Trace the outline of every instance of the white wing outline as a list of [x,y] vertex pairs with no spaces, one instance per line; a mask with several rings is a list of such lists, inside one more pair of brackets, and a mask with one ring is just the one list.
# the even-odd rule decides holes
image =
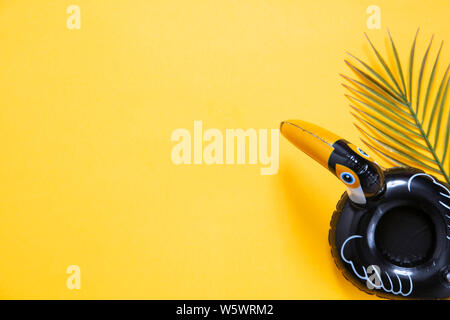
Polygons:
[[[436,181],[436,179],[432,176],[428,174],[424,173],[418,173],[411,176],[411,177],[408,181],[408,191],[411,192],[411,186],[412,182],[415,178],[419,176],[423,176],[427,177],[431,179],[433,183],[439,186],[447,192],[447,194],[440,192],[440,196],[441,195],[446,198],[450,199],[450,190],[448,189],[442,184]],[[448,210],[450,210],[450,206],[441,201],[438,203]],[[450,220],[450,216],[446,214],[445,217]],[[450,240],[450,236],[446,235],[447,239]],[[446,226],[450,228],[450,224],[446,224],[448,225]]]
[[[399,285],[399,290],[394,292],[394,288],[392,280],[389,274],[386,271],[385,273],[390,283],[390,289],[386,288],[381,278],[381,276],[376,268],[373,269],[381,285],[377,285],[370,280],[367,273],[367,267],[363,266],[362,265],[362,269],[365,275],[360,275],[357,271],[353,262],[353,261],[347,259],[344,254],[344,250],[347,244],[351,240],[364,238],[360,235],[352,235],[345,240],[341,248],[340,253],[342,260],[350,265],[355,275],[360,279],[368,282],[376,289],[381,289],[388,293],[391,293],[395,295],[409,296],[413,290],[413,283],[411,275],[398,272],[397,270],[394,270],[394,273],[398,281]],[[406,293],[403,292],[403,287],[402,282],[398,274],[405,276],[406,275],[409,281],[410,290]]]

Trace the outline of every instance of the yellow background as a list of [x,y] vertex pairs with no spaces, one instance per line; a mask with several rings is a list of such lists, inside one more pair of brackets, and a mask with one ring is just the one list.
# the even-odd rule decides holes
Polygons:
[[[449,1],[200,1],[72,0],[25,1],[1,0],[0,8],[0,298],[203,299],[253,298],[260,299],[372,299],[347,282],[337,270],[331,257],[327,240],[330,216],[344,188],[332,175],[280,137],[280,167],[278,175],[260,176],[260,165],[174,165],[171,160],[171,132],[179,127],[193,131],[193,120],[202,120],[204,129],[213,128],[277,128],[281,119],[298,118],[321,125],[358,144],[358,133],[354,126],[338,73],[350,73],[343,64],[346,50],[368,60],[369,48],[362,35],[366,31],[384,52],[387,26],[391,30],[402,56],[406,58],[416,27],[421,27],[419,54],[433,32],[439,40],[449,40],[448,14],[450,7]],[[81,271],[81,290],[69,290],[66,286],[66,267],[79,264]],[[366,8],[373,3],[381,8],[382,30],[368,30]],[[81,7],[81,30],[68,30],[66,9],[71,3]],[[444,46],[443,61],[449,61],[448,51]]]

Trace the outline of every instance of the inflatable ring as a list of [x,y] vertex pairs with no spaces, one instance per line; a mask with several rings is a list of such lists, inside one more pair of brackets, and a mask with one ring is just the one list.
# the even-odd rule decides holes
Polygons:
[[288,140],[332,172],[346,185],[347,190],[342,196],[331,219],[329,241],[335,262],[346,278],[363,291],[386,298],[412,298],[441,299],[450,297],[450,187],[432,176],[414,168],[395,168],[384,170],[364,151],[345,140],[324,129],[309,123],[297,120],[283,121],[279,130]]

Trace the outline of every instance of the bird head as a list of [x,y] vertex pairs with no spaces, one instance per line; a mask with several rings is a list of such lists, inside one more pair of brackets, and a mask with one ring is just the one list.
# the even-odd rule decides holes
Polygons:
[[282,122],[280,128],[281,133],[292,143],[298,148],[314,159],[330,171],[341,181],[345,184],[349,198],[354,203],[361,205],[367,204],[367,200],[379,194],[384,188],[385,183],[383,171],[369,155],[358,147],[323,128],[310,123],[298,120],[288,120]]

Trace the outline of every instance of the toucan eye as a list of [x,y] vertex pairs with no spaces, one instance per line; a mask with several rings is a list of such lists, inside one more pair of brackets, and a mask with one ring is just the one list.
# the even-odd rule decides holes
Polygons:
[[364,151],[358,147],[357,148],[357,149],[359,152],[361,154],[365,157],[369,157],[369,155]]
[[355,178],[352,174],[347,172],[344,172],[340,174],[340,177],[343,182],[347,184],[353,184],[355,182]]

